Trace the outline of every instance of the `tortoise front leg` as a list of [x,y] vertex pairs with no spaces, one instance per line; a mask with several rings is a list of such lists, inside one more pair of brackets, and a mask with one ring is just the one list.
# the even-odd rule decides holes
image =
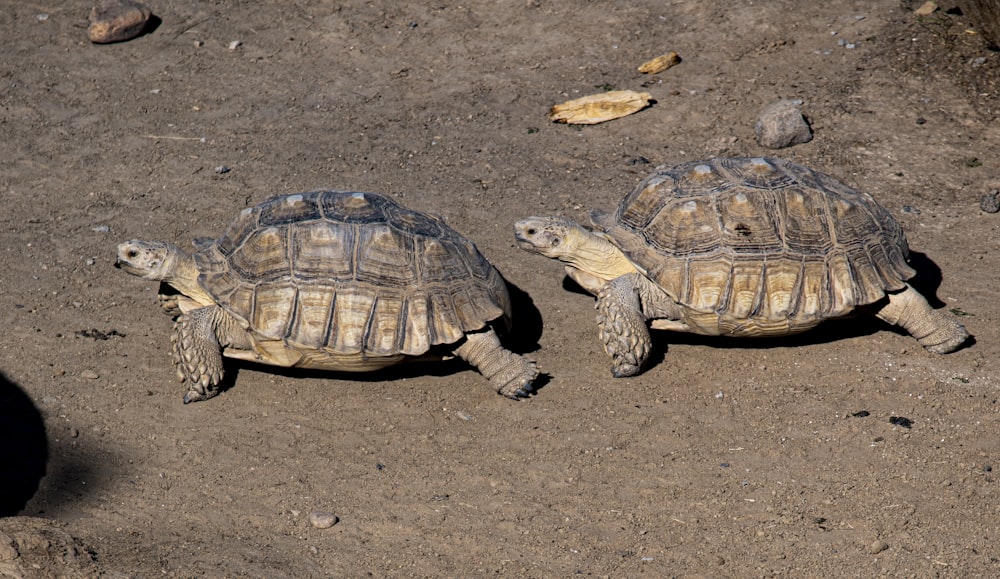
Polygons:
[[174,332],[171,338],[173,358],[180,381],[187,383],[189,390],[182,399],[185,404],[210,398],[216,395],[224,373],[220,342],[216,334],[217,317],[226,313],[217,306],[208,306],[189,311],[178,316],[174,325]]
[[607,353],[612,356],[613,362],[611,372],[614,377],[632,376],[639,373],[651,350],[651,339],[639,295],[640,285],[643,279],[639,273],[622,275],[605,285],[598,292],[596,307],[598,311],[599,336]]
[[504,348],[493,330],[489,328],[485,330],[468,334],[465,341],[454,351],[457,355],[479,370],[497,389],[498,393],[512,399],[527,397],[533,390],[532,383],[540,373],[535,363]]

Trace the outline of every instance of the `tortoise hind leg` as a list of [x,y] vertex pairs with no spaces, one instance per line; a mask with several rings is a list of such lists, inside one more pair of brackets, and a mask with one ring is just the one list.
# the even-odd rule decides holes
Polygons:
[[902,292],[888,294],[888,303],[876,312],[877,317],[891,324],[900,326],[915,338],[928,351],[939,354],[949,353],[957,349],[968,339],[969,335],[964,326],[954,318],[939,310],[932,309],[924,297],[908,284]]
[[533,391],[532,382],[537,378],[539,371],[535,363],[504,348],[493,330],[488,330],[467,334],[466,339],[455,351],[457,355],[479,370],[497,389],[498,393],[512,399],[526,397]]
[[221,350],[223,344],[230,345],[248,346],[248,340],[233,318],[218,306],[208,306],[189,311],[178,316],[174,325],[174,332],[171,338],[173,359],[177,369],[178,378],[183,382],[187,382],[189,389],[182,399],[185,404],[208,399],[218,394],[218,386],[224,376],[224,368]]

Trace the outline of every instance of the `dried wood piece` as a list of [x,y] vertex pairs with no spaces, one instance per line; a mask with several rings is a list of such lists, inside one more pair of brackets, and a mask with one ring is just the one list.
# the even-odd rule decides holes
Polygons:
[[554,122],[563,122],[569,124],[595,124],[623,117],[634,113],[647,107],[652,99],[650,93],[640,93],[628,90],[621,90],[602,93],[583,97],[555,105],[550,110],[549,119]]
[[652,59],[644,63],[637,68],[638,72],[646,74],[657,74],[666,70],[680,63],[681,59],[677,52],[672,51]]

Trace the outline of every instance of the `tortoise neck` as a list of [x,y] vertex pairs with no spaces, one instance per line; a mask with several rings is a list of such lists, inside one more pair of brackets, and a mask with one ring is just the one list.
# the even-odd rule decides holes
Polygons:
[[210,303],[214,301],[203,289],[199,281],[200,273],[192,255],[174,246],[169,257],[171,261],[166,269],[170,273],[161,280],[166,283],[184,295],[203,303]]
[[571,265],[583,271],[607,281],[611,280],[626,274],[633,273],[638,271],[635,266],[619,248],[607,239],[597,234],[589,232],[581,227],[578,232],[583,237],[575,251],[566,256],[566,261]]

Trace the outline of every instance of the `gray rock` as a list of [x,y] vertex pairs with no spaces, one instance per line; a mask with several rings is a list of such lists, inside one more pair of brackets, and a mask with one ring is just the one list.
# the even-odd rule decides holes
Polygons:
[[762,146],[773,149],[779,149],[809,142],[812,138],[812,131],[807,121],[798,108],[803,102],[799,100],[784,99],[767,105],[760,114],[755,125],[755,131],[757,142]]
[[1000,190],[994,190],[980,197],[979,205],[981,210],[987,213],[995,213],[1000,212]]

